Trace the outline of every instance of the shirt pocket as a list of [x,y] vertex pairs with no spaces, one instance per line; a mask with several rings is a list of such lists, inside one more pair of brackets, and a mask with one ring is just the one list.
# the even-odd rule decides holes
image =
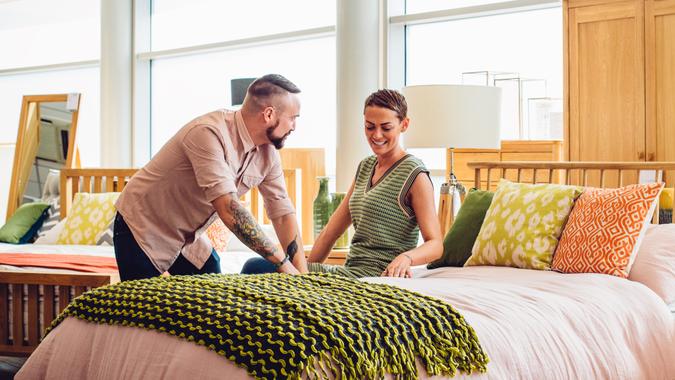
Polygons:
[[237,188],[238,190],[238,196],[241,196],[253,188],[257,186],[263,181],[263,177],[254,176],[248,175],[242,175]]

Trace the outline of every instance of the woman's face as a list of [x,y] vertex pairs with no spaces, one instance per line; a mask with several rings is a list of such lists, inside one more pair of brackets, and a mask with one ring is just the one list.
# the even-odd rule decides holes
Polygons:
[[364,116],[365,120],[365,133],[368,143],[375,155],[381,156],[390,153],[399,148],[399,140],[401,133],[405,131],[408,127],[409,119],[405,117],[401,122],[395,111],[385,108],[374,106],[368,106],[365,110]]

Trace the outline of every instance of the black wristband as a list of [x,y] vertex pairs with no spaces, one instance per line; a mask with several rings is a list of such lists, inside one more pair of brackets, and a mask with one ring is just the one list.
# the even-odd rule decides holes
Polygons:
[[289,261],[289,257],[288,254],[285,254],[285,257],[278,263],[273,263],[273,264],[277,269],[284,265],[285,263]]

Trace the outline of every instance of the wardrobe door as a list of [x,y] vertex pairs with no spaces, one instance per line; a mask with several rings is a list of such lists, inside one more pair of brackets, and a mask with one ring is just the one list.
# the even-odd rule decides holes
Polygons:
[[[675,161],[675,0],[647,0],[645,4],[645,51],[646,73],[646,111],[647,133],[647,160],[652,161]],[[675,172],[668,172],[666,178],[669,186],[675,185]]]
[[[642,161],[646,159],[644,43],[644,7],[642,1],[624,1],[569,9],[568,24],[569,147],[569,160],[586,161]],[[607,184],[618,183],[618,175],[608,175]],[[593,177],[599,174],[591,173]]]

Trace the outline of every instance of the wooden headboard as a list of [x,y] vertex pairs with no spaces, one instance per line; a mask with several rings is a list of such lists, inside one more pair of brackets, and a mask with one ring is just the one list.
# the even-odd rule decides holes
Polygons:
[[71,168],[61,170],[60,189],[60,215],[61,219],[65,218],[72,204],[75,194],[79,192],[97,193],[108,192],[121,192],[130,178],[136,173],[137,169],[89,168]]
[[[121,192],[131,177],[135,174],[138,169],[94,168],[89,169],[75,168],[61,170],[61,204],[60,214],[62,219],[66,217],[76,193],[81,192],[97,193],[106,192]],[[302,169],[283,169],[284,175],[290,200],[297,209],[301,209],[302,193],[301,185],[302,173]],[[264,222],[264,212],[261,208],[262,203],[257,189],[253,189],[250,193],[250,210],[254,217],[260,222]]]
[[[517,182],[538,183],[554,183],[586,186],[604,188],[615,188],[638,183],[642,181],[657,182],[664,182],[664,172],[675,169],[675,162],[571,162],[559,161],[555,162],[527,161],[516,161],[512,162],[468,162],[468,167],[474,170],[474,188],[494,190],[501,177]],[[658,215],[658,210],[655,214],[655,222]]]

